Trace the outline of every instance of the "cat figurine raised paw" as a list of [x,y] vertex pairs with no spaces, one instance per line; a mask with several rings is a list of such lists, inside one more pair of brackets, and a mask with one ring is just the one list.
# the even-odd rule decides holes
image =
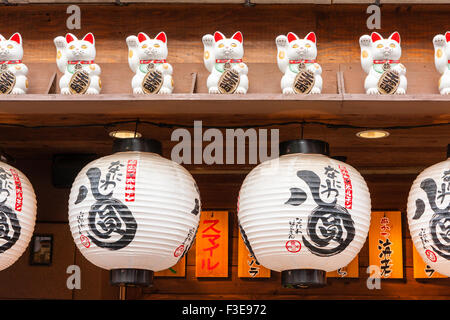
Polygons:
[[136,36],[129,36],[126,40],[128,47],[128,60],[130,68],[135,74],[132,80],[132,88],[134,94],[171,94],[174,88],[174,84],[172,75],[173,71],[172,66],[166,61],[168,53],[167,42],[167,38],[165,32],[160,32],[153,40],[146,34],[141,32]]
[[65,37],[59,36],[53,39],[57,50],[57,65],[60,71],[64,73],[59,82],[60,94],[99,94],[101,90],[101,82],[100,78],[101,70],[99,66],[94,63],[96,52],[94,35],[91,33],[86,34],[81,41],[75,35],[68,33]]
[[450,35],[450,30],[443,35],[441,34],[435,36],[433,40],[433,44],[435,49],[435,66],[437,70],[441,75],[439,82],[439,88],[440,94],[445,95],[450,95]]
[[16,33],[11,36],[9,40],[6,39],[0,34],[0,94],[25,94],[28,89],[28,81],[27,77],[28,69],[26,65],[22,63],[23,54],[22,39],[20,33]]
[[406,69],[400,62],[401,55],[400,34],[397,32],[392,33],[388,39],[384,39],[380,34],[374,32],[370,35],[362,35],[359,40],[361,51],[361,64],[363,69],[367,74],[364,85],[367,94],[406,94],[407,86]]
[[296,34],[290,32],[286,35],[281,35],[276,38],[278,67],[283,74],[281,81],[281,87],[283,94],[320,94],[322,89],[322,70],[320,65],[316,62],[317,52],[316,43],[317,39],[314,32],[310,32],[304,39],[300,39]]
[[248,77],[248,67],[243,61],[244,50],[243,45],[243,36],[241,32],[236,32],[232,37],[228,39],[220,32],[216,31],[213,35],[208,34],[204,36],[202,40],[204,45],[204,63],[206,68],[210,73],[207,80],[207,87],[210,94],[246,94],[249,86]]

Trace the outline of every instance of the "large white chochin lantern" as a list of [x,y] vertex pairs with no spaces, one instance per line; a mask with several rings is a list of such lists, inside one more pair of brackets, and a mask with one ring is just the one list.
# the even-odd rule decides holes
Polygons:
[[368,188],[362,176],[352,167],[345,163],[328,157],[329,147],[327,143],[316,140],[293,140],[280,143],[280,157],[260,164],[248,174],[240,190],[238,206],[238,216],[241,234],[248,248],[262,265],[274,271],[282,272],[282,282],[284,286],[299,288],[324,286],[326,282],[326,272],[336,270],[349,264],[355,257],[363,246],[369,230],[371,211],[371,203]]
[[180,165],[161,156],[161,144],[156,140],[132,139],[115,139],[113,149],[116,153],[93,161],[83,168],[74,181],[69,198],[69,224],[76,245],[87,260],[100,267],[111,271],[111,283],[123,285],[150,285],[154,271],[164,270],[176,264],[188,251],[195,237],[200,217],[200,195],[196,184],[190,173]]
[[439,273],[450,277],[450,146],[447,160],[434,165],[424,170],[415,180],[410,191],[408,201],[407,212],[410,231],[413,243],[424,261]]
[[26,249],[32,236],[34,230],[36,217],[36,197],[32,185],[23,173],[6,163],[0,162],[0,270],[6,269],[11,265],[16,262]]

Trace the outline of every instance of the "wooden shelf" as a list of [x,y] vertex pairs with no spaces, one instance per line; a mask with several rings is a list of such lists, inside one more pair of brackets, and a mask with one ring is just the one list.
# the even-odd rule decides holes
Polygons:
[[[0,114],[6,115],[61,114],[106,114],[117,117],[158,116],[182,115],[199,116],[208,119],[221,115],[232,117],[243,115],[264,119],[330,119],[361,122],[380,116],[394,115],[413,119],[419,116],[428,116],[434,119],[444,121],[449,119],[450,97],[438,94],[437,85],[439,75],[432,65],[420,64],[406,65],[408,78],[408,95],[376,96],[365,95],[363,85],[365,75],[358,64],[323,64],[324,93],[319,95],[282,95],[279,83],[282,75],[275,64],[249,63],[250,89],[248,95],[211,95],[207,93],[206,80],[208,74],[202,64],[188,63],[173,65],[176,88],[173,95],[130,95],[131,87],[130,82],[133,75],[126,64],[102,64],[102,74],[103,90],[101,95],[68,96],[57,94],[60,74],[53,64],[41,64],[30,64],[30,94],[18,96],[0,96]],[[235,123],[240,118],[232,118]],[[244,116],[241,121],[246,121]]]

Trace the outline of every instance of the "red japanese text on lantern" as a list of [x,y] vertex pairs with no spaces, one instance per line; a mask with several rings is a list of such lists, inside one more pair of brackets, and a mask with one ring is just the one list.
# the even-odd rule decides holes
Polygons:
[[352,209],[353,194],[352,183],[347,169],[343,166],[339,166],[339,168],[343,177],[345,189],[345,207],[348,209]]
[[125,201],[128,202],[134,202],[135,198],[135,188],[136,180],[137,160],[128,160],[127,167],[126,175],[125,188]]
[[12,173],[15,184],[16,191],[16,195],[15,210],[20,212],[22,210],[23,200],[23,192],[21,183],[20,178],[16,170],[12,169],[10,169],[11,173]]
[[202,269],[213,270],[219,266],[219,262],[214,263],[214,250],[219,249],[220,244],[216,242],[220,240],[221,234],[220,236],[221,231],[213,227],[219,223],[218,218],[213,220],[204,220],[203,223],[204,225],[211,224],[202,231],[202,238],[207,238],[210,244],[210,247],[204,248],[203,251],[209,251],[209,256],[207,260],[205,259],[202,260]]

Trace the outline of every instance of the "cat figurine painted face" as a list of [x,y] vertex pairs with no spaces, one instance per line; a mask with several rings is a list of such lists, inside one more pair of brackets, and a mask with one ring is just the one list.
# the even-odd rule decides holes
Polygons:
[[19,33],[15,33],[8,40],[1,35],[0,36],[0,94],[25,94],[28,89],[28,81],[27,77],[28,69],[26,65],[22,63],[23,54],[22,39],[21,35]]
[[361,51],[361,64],[364,71],[368,74],[365,80],[365,89],[367,94],[406,94],[407,87],[406,68],[400,62],[401,55],[400,34],[397,32],[392,33],[388,39],[384,39],[380,34],[374,32],[370,35],[362,35],[359,40]]
[[445,35],[440,34],[435,36],[433,40],[433,43],[435,51],[435,66],[437,70],[441,75],[439,82],[439,88],[440,94],[445,95],[450,95],[450,62],[449,64],[450,56],[450,31],[446,31]]
[[278,67],[283,74],[281,81],[281,87],[283,94],[320,94],[322,89],[322,70],[320,65],[316,62],[317,52],[316,43],[317,39],[314,32],[310,32],[304,39],[300,39],[296,34],[290,32],[286,35],[281,35],[276,38]]
[[126,40],[128,47],[128,60],[130,68],[135,74],[131,83],[134,94],[169,94],[173,92],[174,87],[174,83],[172,75],[173,71],[172,66],[167,61],[168,50],[167,45],[167,37],[164,32],[160,32],[154,39],[150,38],[147,34],[141,32],[136,36],[129,36]]
[[210,73],[207,80],[207,85],[209,93],[216,94],[246,94],[248,90],[248,67],[243,61],[244,50],[243,45],[243,36],[241,32],[236,32],[232,37],[228,39],[220,32],[216,31],[214,35],[208,34],[202,37],[202,41],[204,45],[204,63],[206,68]]
[[53,39],[57,50],[57,66],[63,75],[60,79],[59,83],[61,94],[99,94],[101,90],[101,82],[100,78],[101,68],[94,62],[96,54],[94,34],[90,33],[87,34],[79,41],[75,35],[68,33],[65,37],[59,36]]

